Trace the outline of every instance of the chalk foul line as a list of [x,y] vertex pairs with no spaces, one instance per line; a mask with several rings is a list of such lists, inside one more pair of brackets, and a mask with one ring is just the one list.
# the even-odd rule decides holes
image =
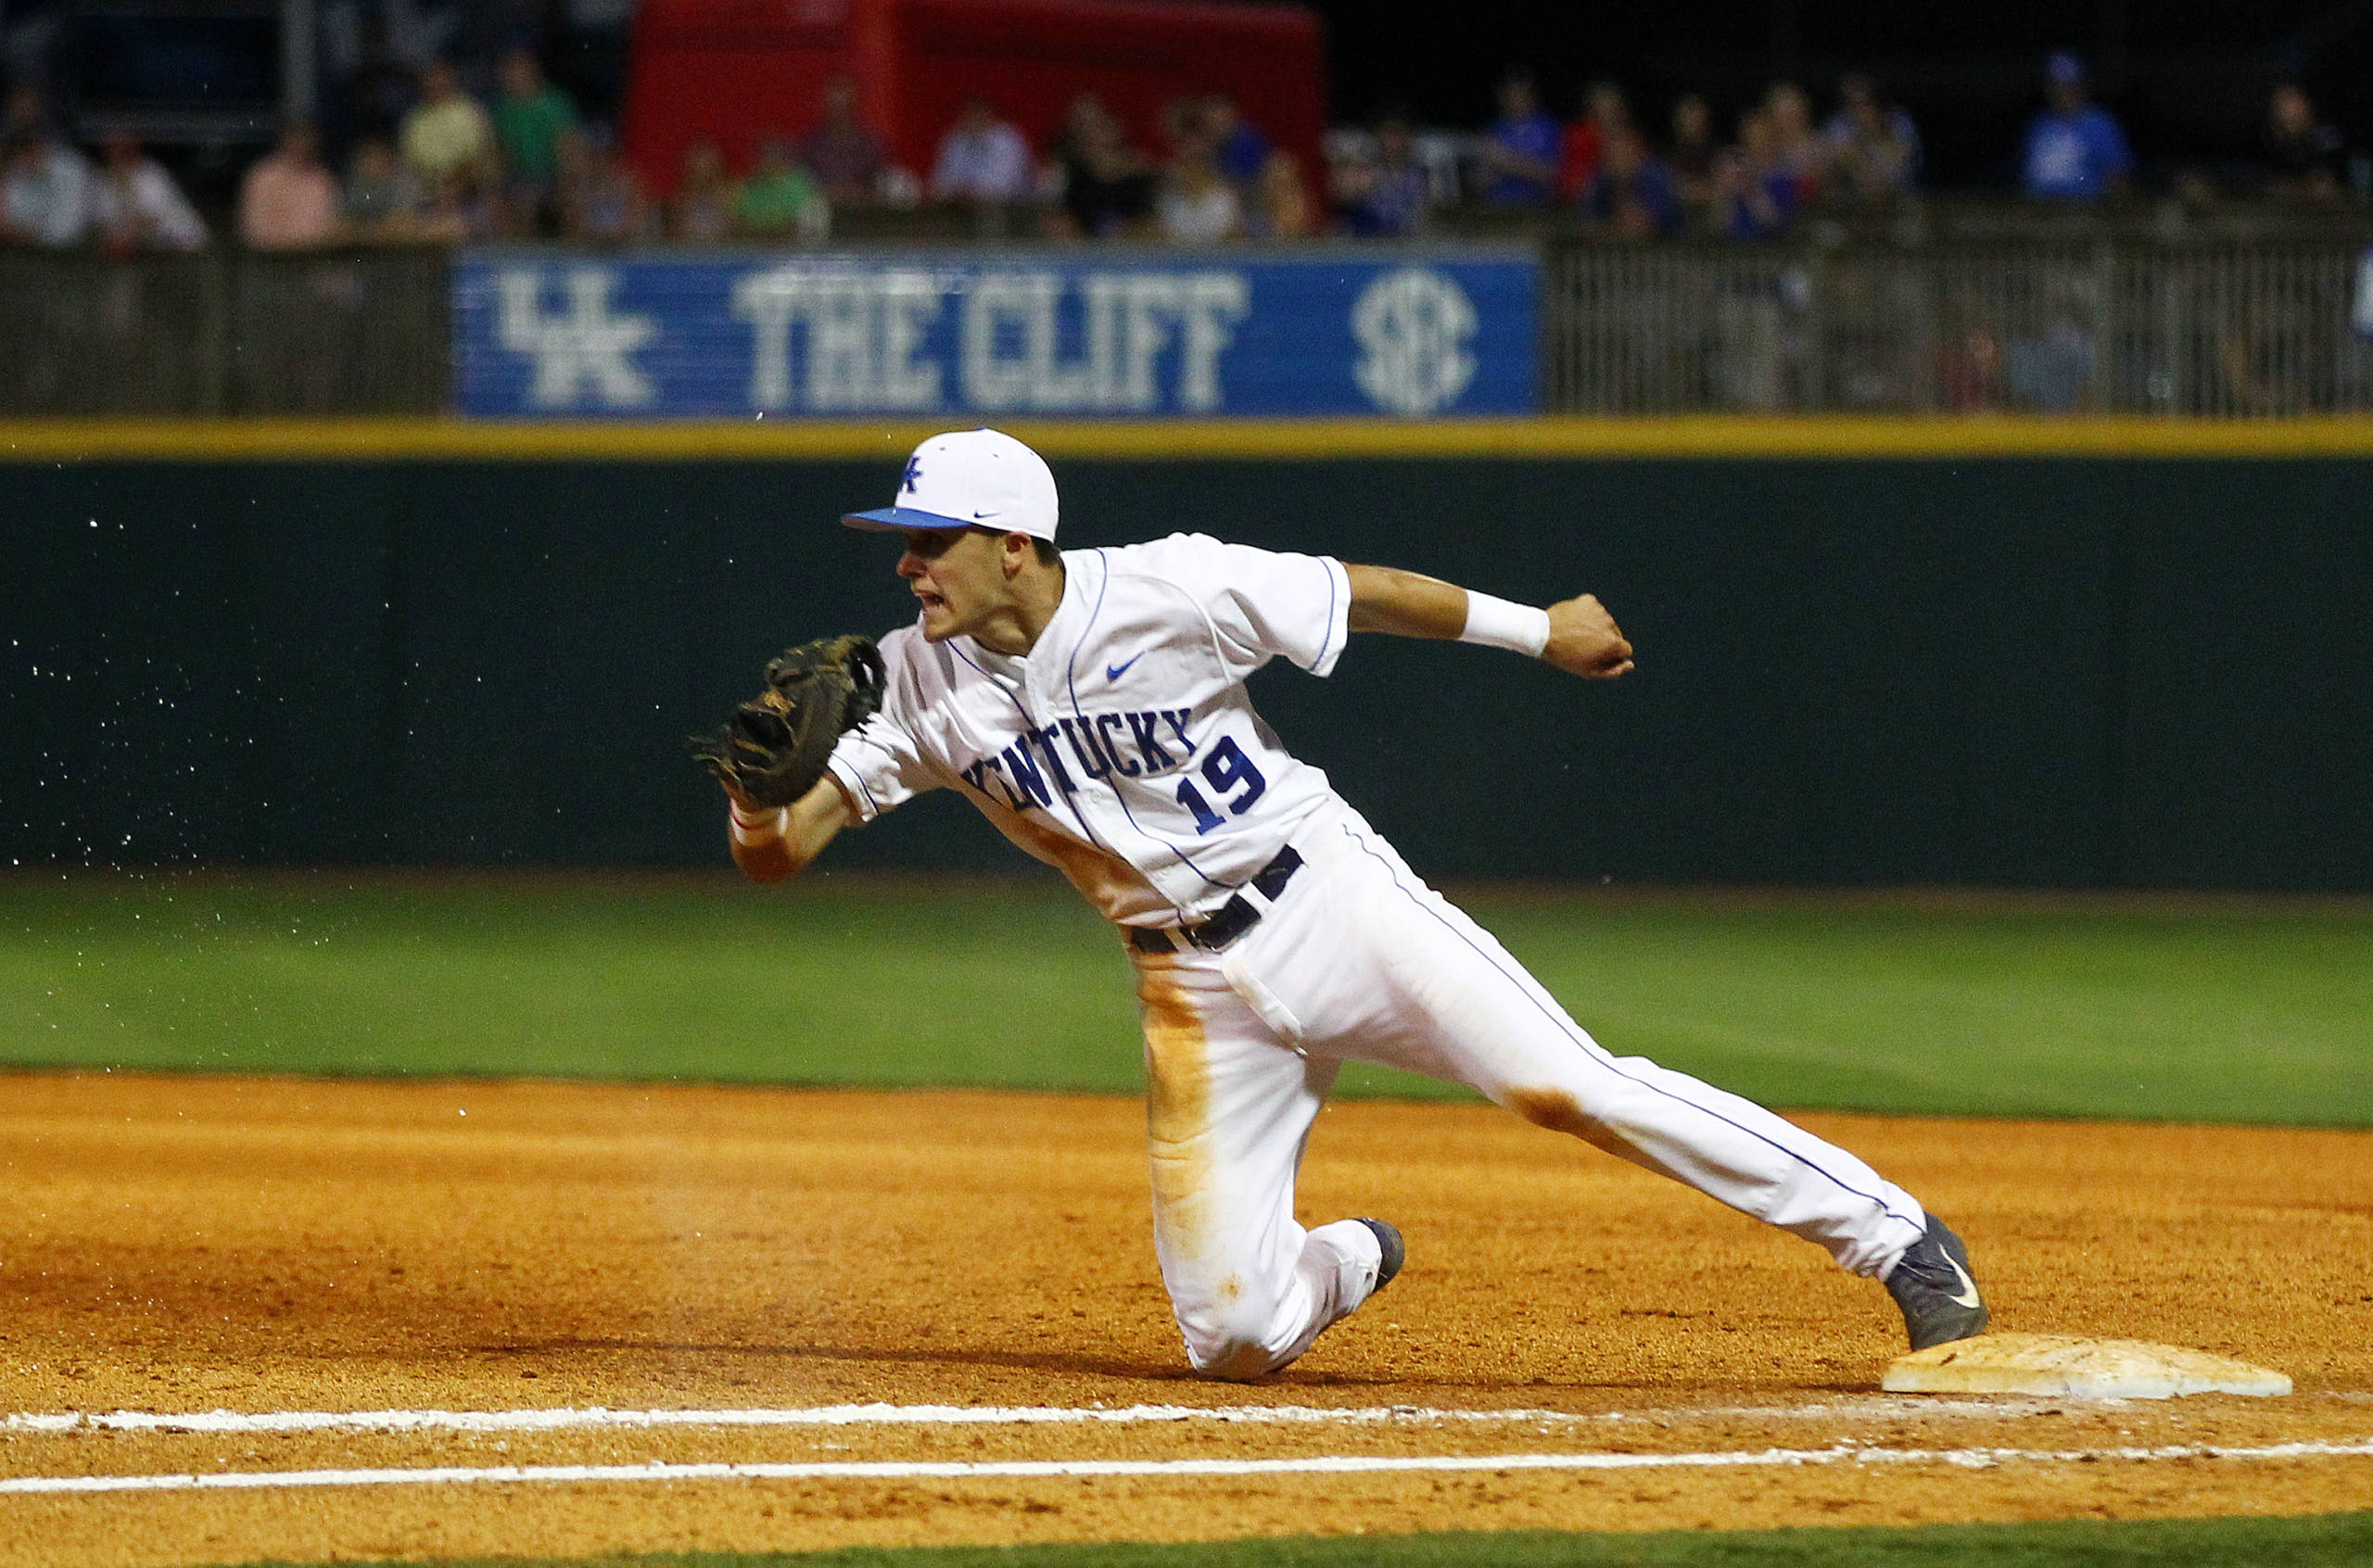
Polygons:
[[874,1403],[782,1409],[614,1410],[599,1407],[462,1411],[438,1410],[211,1412],[159,1413],[146,1411],[18,1413],[0,1418],[0,1431],[44,1433],[98,1430],[181,1434],[362,1431],[538,1432],[617,1428],[1020,1424],[1144,1424],[1204,1421],[1248,1424],[1372,1425],[1437,1422],[1555,1423],[1603,1419],[1547,1410],[1455,1409],[1406,1406],[1350,1408],[1245,1406],[1212,1407],[1139,1404],[1114,1408],[904,1405]]
[[0,1479],[0,1495],[199,1490],[253,1490],[334,1486],[799,1480],[1028,1479],[1100,1477],[1226,1477],[1346,1473],[1757,1468],[1841,1464],[1942,1463],[1978,1469],[2016,1462],[2153,1461],[2174,1460],[2265,1461],[2373,1457],[2373,1439],[2351,1443],[2297,1442],[2256,1448],[2192,1446],[2053,1450],[2002,1448],[1914,1449],[1844,1447],[1827,1448],[1664,1454],[1597,1453],[1517,1453],[1478,1456],[1343,1456],[1268,1460],[735,1462],[365,1469],[97,1476],[40,1476]]

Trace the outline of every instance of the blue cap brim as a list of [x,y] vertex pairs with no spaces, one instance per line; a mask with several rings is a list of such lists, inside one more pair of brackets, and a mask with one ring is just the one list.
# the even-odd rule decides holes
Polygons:
[[974,527],[975,523],[919,510],[894,506],[876,510],[844,514],[842,519],[844,525],[857,528],[875,531],[943,530]]

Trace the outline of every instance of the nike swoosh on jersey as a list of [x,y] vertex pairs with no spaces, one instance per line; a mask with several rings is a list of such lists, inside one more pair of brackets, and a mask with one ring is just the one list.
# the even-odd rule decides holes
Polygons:
[[1965,1291],[1966,1295],[1948,1295],[1948,1298],[1956,1304],[1968,1309],[1975,1309],[1981,1306],[1981,1297],[1973,1281],[1959,1262],[1948,1256],[1947,1260],[1955,1272]]
[[1142,650],[1138,654],[1133,655],[1130,660],[1116,665],[1108,664],[1106,673],[1108,680],[1117,679],[1144,656]]

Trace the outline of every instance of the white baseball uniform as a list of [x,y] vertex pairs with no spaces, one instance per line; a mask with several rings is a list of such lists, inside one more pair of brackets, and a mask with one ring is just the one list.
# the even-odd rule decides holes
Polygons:
[[1312,1122],[1344,1060],[1377,1062],[1472,1085],[1496,1102],[1824,1246],[1849,1271],[1881,1277],[1924,1231],[1922,1207],[1861,1161],[1752,1103],[1640,1058],[1612,1057],[1481,928],[1421,881],[1316,769],[1291,757],[1255,711],[1242,682],[1276,655],[1323,677],[1346,642],[1351,589],[1339,562],[1180,535],[1132,547],[1065,551],[1061,603],[1027,656],[1002,657],[958,635],[934,646],[910,626],[882,639],[889,681],[880,713],[841,739],[830,765],[865,822],[933,788],[957,788],[1020,847],[1061,870],[1106,917],[1127,929],[1143,1010],[1156,1251],[1193,1367],[1212,1377],[1249,1378],[1289,1362],[1374,1291],[1381,1251],[1374,1233],[1351,1220],[1304,1230],[1293,1217],[1293,1183]]

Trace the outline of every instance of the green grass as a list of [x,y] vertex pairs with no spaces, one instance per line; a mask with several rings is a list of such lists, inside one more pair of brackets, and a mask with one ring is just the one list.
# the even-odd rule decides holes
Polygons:
[[[1060,883],[818,877],[775,891],[704,877],[323,873],[53,874],[0,880],[0,1063],[202,1070],[525,1075],[862,1085],[973,1085],[1135,1091],[1140,1069],[1127,967],[1113,936]],[[1609,1049],[1651,1056],[1773,1105],[1909,1112],[2104,1116],[2373,1126],[2373,903],[1559,893],[1514,889],[1466,901]],[[1398,1073],[1353,1069],[1347,1093],[1454,1094]]]
[[2373,1512],[2292,1518],[2122,1522],[2066,1521],[2024,1524],[1610,1535],[1535,1532],[1244,1540],[1212,1544],[1059,1546],[996,1549],[852,1549],[810,1553],[476,1560],[429,1568],[2358,1568],[2373,1559]]

